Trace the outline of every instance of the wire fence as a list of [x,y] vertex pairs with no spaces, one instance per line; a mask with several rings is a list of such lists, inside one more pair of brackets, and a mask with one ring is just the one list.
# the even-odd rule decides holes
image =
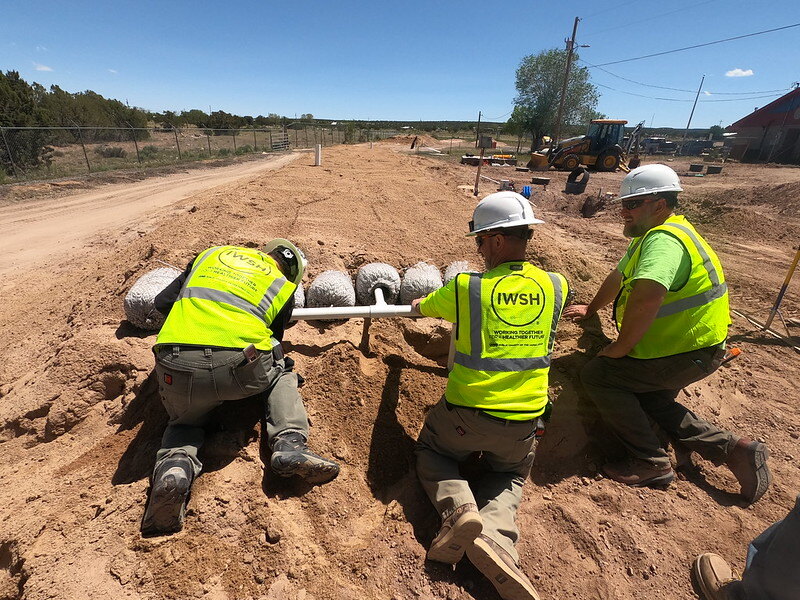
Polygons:
[[157,166],[251,154],[262,154],[331,145],[374,141],[397,135],[397,131],[360,129],[350,127],[334,128],[318,127],[247,129],[169,128],[127,128],[74,126],[70,127],[0,127],[0,183],[53,178],[120,169]]

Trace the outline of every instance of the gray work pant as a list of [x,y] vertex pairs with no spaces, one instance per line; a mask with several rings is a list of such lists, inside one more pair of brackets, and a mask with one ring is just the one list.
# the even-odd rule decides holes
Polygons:
[[[518,563],[518,555],[514,547],[520,535],[515,521],[522,494],[522,488],[534,461],[536,421],[509,421],[492,418],[474,409],[448,406],[443,397],[428,414],[415,448],[417,474],[426,492],[440,515],[467,503],[477,504],[483,523],[483,534],[502,546]],[[480,452],[482,464],[485,468],[475,489],[471,489],[467,481],[460,475],[459,464],[475,452]]]
[[224,402],[242,399],[261,393],[265,394],[267,434],[268,441],[273,440],[278,434],[291,431],[301,432],[307,439],[309,426],[306,412],[299,393],[297,374],[285,371],[284,359],[275,360],[272,353],[260,351],[256,361],[248,362],[241,350],[231,350],[178,347],[164,345],[156,350],[156,370],[162,402],[169,416],[169,422],[162,438],[161,448],[158,452],[154,472],[164,460],[180,450],[185,451],[193,463],[195,478],[203,467],[196,454],[203,443],[210,412]]
[[[650,359],[595,357],[586,364],[581,373],[581,381],[593,406],[583,405],[585,423],[591,422],[592,408],[626,449],[630,456],[660,466],[670,466],[669,458],[650,423],[651,419],[676,442],[718,465],[725,462],[738,437],[707,422],[675,400],[681,388],[706,377],[720,366],[725,353],[721,348],[711,347],[662,358]],[[596,432],[588,431],[590,438],[596,438]]]
[[797,600],[800,596],[800,514],[800,496],[798,496],[794,507],[783,520],[771,526],[750,543],[748,552],[746,569],[740,583],[731,584],[730,600]]

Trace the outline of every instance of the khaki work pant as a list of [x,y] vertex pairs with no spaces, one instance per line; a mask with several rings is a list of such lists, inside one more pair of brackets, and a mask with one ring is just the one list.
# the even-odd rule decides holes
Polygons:
[[197,456],[205,436],[204,426],[208,423],[209,413],[224,402],[242,399],[264,393],[268,442],[272,441],[278,434],[293,431],[300,432],[307,439],[309,427],[306,411],[298,390],[298,379],[295,373],[286,371],[283,358],[275,360],[272,353],[260,351],[258,358],[249,363],[241,350],[231,350],[178,347],[166,345],[156,349],[156,370],[162,402],[169,416],[169,421],[162,438],[161,448],[158,452],[154,473],[164,460],[180,450],[185,451],[193,463],[195,477],[201,472],[202,465]]
[[[443,397],[428,414],[415,448],[417,474],[426,492],[440,515],[468,503],[477,503],[483,523],[483,533],[502,547],[518,562],[518,555],[514,547],[519,537],[519,531],[515,523],[516,515],[522,496],[522,487],[530,471],[534,458],[536,439],[536,421],[507,421],[491,417],[475,409],[448,405]],[[474,491],[460,474],[459,464],[477,452],[481,453],[480,461],[483,471]]]
[[673,442],[697,453],[717,465],[724,464],[738,437],[707,422],[675,400],[682,388],[711,374],[720,366],[725,351],[717,346],[666,357],[650,359],[595,357],[586,364],[581,373],[581,381],[590,399],[590,403],[582,402],[581,410],[588,436],[602,444],[602,433],[606,428],[621,442],[630,456],[661,467],[670,465],[669,457],[651,424],[651,419],[669,436]]

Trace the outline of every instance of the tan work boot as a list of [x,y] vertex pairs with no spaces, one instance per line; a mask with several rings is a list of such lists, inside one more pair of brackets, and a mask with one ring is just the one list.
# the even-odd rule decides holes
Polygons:
[[652,486],[666,486],[674,480],[674,472],[670,466],[659,467],[643,460],[631,459],[627,460],[603,465],[602,469],[605,475],[611,479],[624,484],[635,487]]
[[456,564],[463,556],[465,551],[482,531],[482,521],[476,504],[468,503],[458,507],[443,520],[441,528],[432,542],[427,555],[429,560],[451,564]]
[[705,553],[696,558],[692,570],[696,581],[705,600],[737,600],[733,592],[733,588],[739,580],[735,577],[726,561],[717,554]]
[[737,479],[741,487],[741,495],[752,504],[761,498],[767,490],[772,480],[771,474],[767,466],[768,450],[765,444],[758,442],[740,438],[729,454],[725,463]]
[[485,535],[480,535],[466,551],[468,558],[479,571],[492,582],[500,596],[505,600],[540,600],[539,596],[531,583],[512,558],[503,548]]

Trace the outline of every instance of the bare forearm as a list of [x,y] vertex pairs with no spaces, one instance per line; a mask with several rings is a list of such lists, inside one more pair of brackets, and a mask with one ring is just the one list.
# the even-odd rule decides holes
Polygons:
[[665,296],[667,290],[655,281],[647,280],[637,280],[634,285],[625,307],[622,324],[617,340],[602,350],[601,355],[617,358],[628,355],[652,325]]
[[615,267],[608,275],[587,307],[587,316],[592,316],[605,306],[613,302],[620,288],[622,279],[622,275]]

